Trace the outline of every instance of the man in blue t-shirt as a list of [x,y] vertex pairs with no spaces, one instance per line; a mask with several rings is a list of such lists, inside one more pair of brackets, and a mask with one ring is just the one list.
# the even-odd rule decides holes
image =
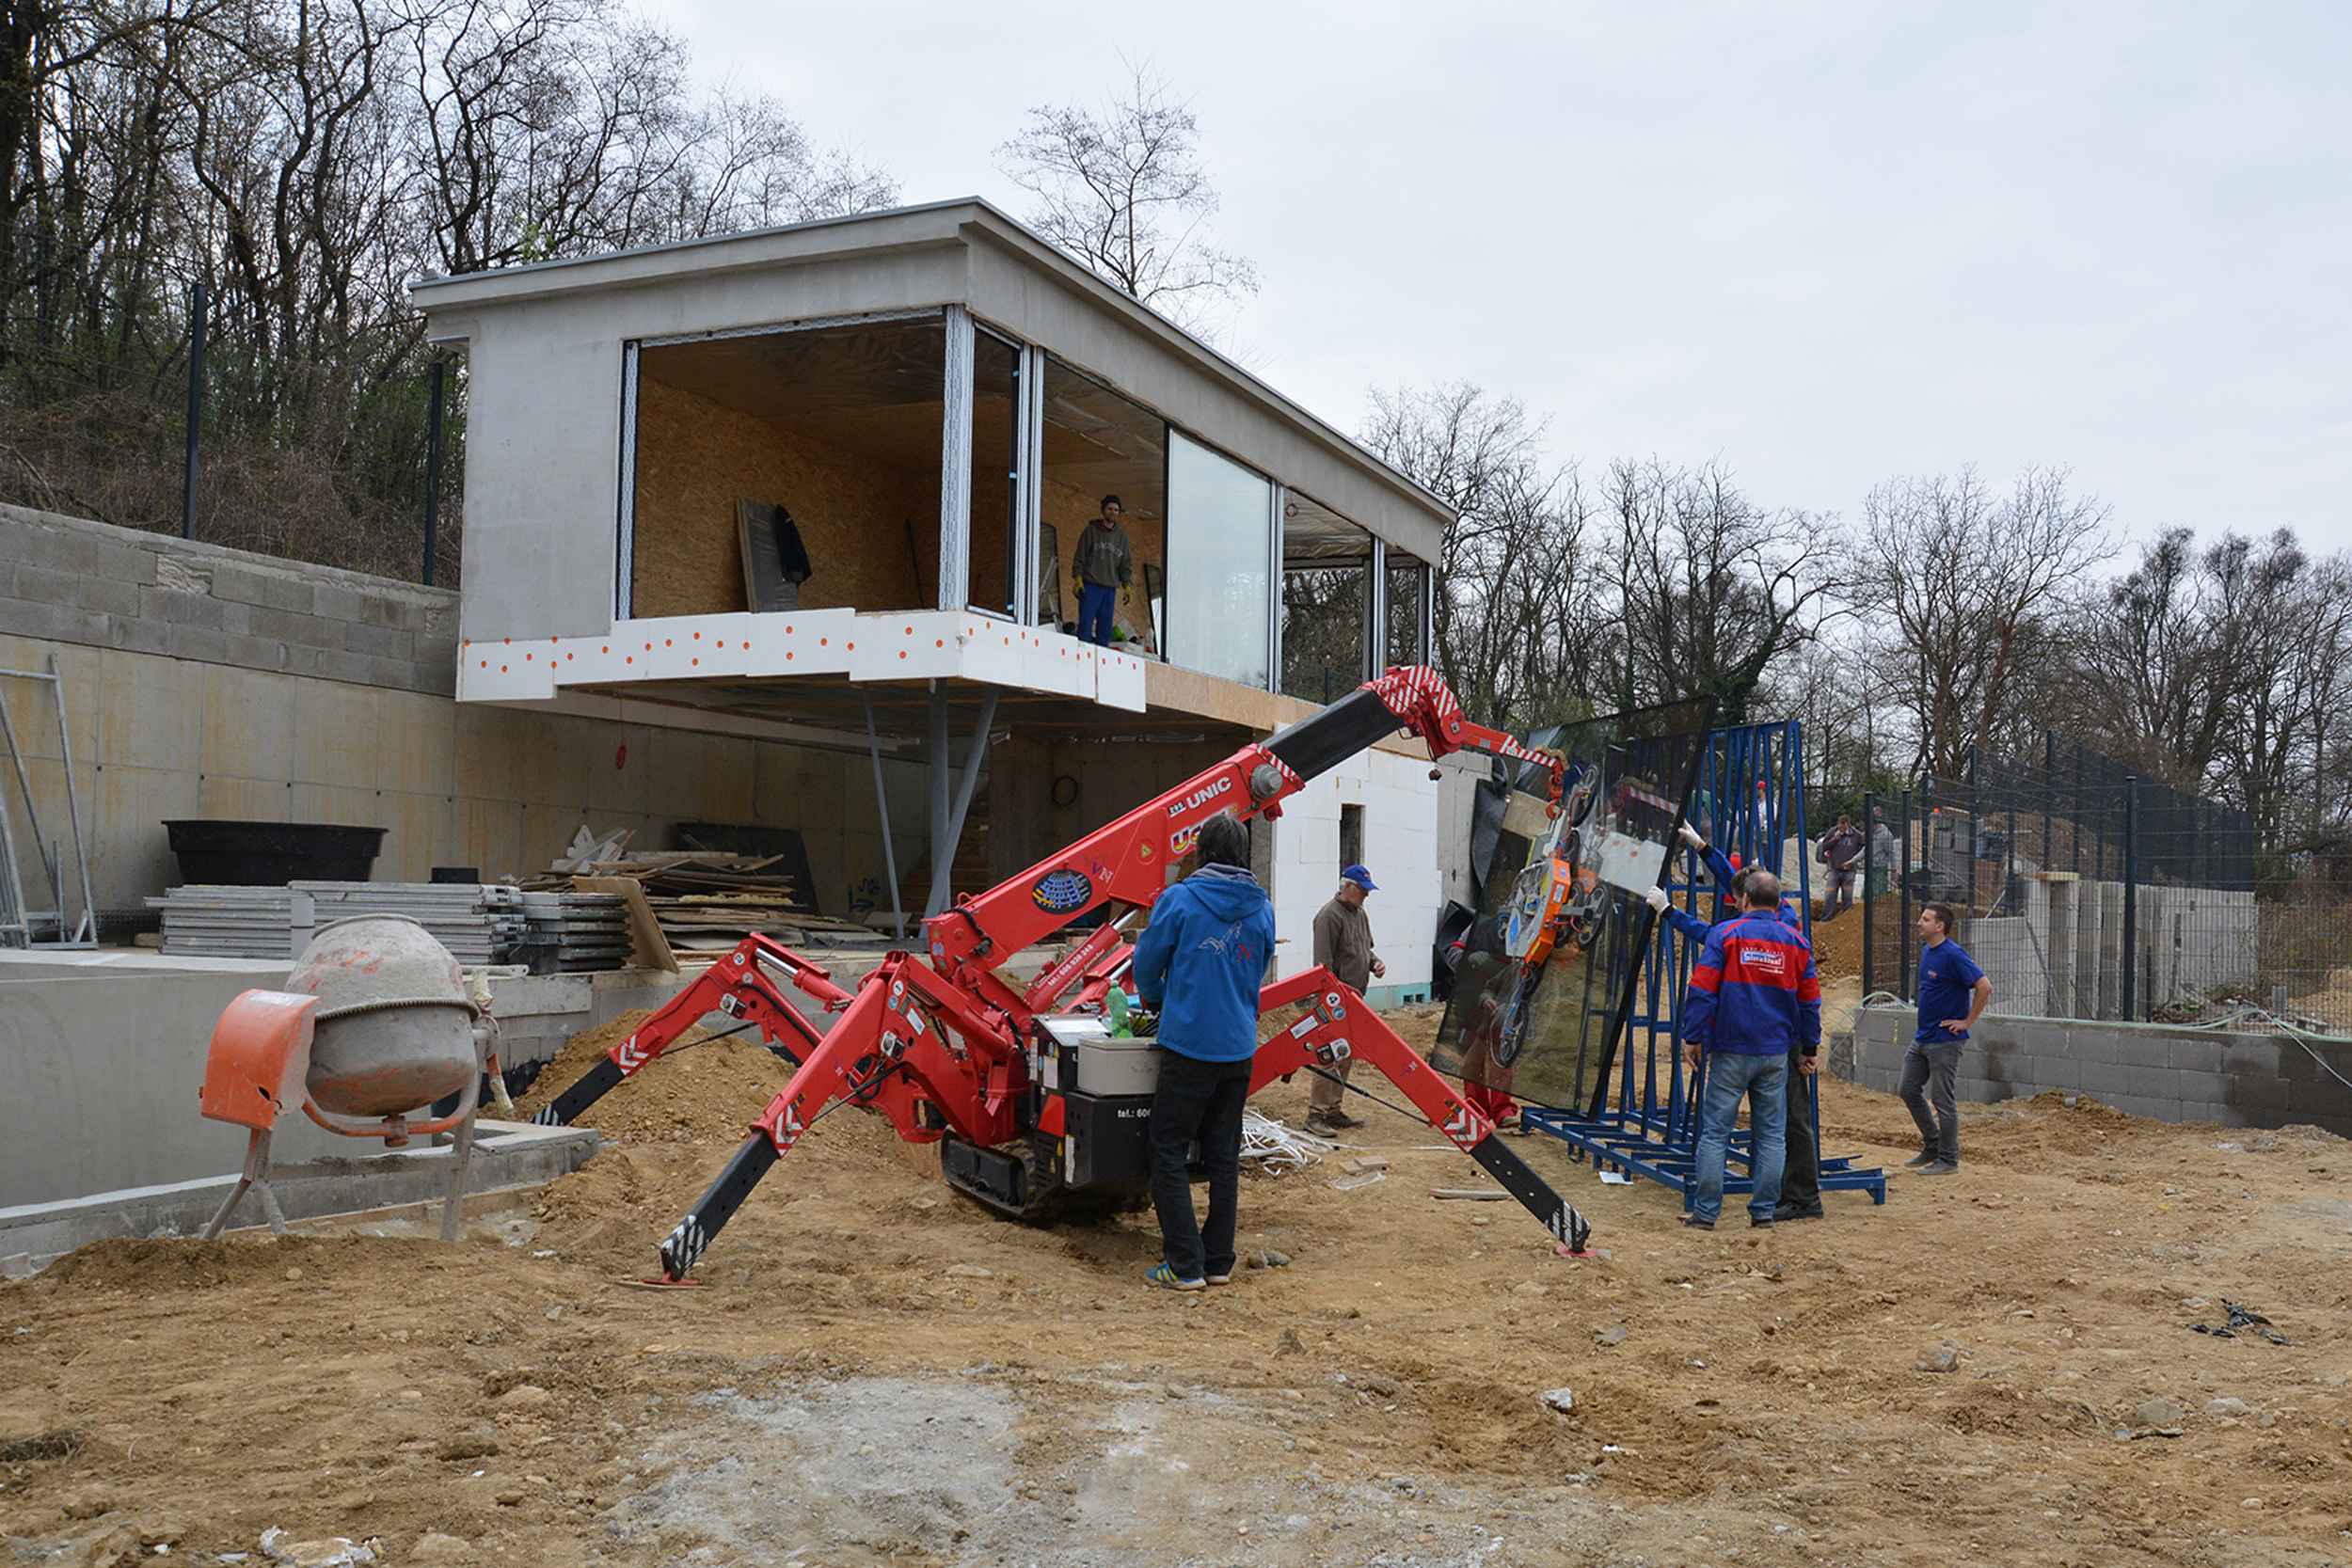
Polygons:
[[1922,946],[1916,985],[1918,1026],[1905,1058],[1899,1092],[1921,1133],[1924,1148],[1905,1164],[1924,1175],[1950,1174],[1958,1169],[1957,1068],[1971,1029],[1982,1012],[1994,989],[1979,964],[1949,937],[1957,919],[1949,905],[1931,903],[1923,907],[1916,925]]
[[[1159,1011],[1160,1066],[1149,1129],[1150,1188],[1163,1234],[1163,1259],[1145,1275],[1153,1286],[1186,1291],[1229,1282],[1234,1262],[1240,1151],[1256,1052],[1260,990],[1277,933],[1271,900],[1250,872],[1249,831],[1232,816],[1217,816],[1204,824],[1198,840],[1200,869],[1162,894],[1134,951],[1132,973],[1144,1004]],[[1205,1224],[1196,1220],[1185,1153],[1196,1139],[1207,1172],[1208,1207]]]

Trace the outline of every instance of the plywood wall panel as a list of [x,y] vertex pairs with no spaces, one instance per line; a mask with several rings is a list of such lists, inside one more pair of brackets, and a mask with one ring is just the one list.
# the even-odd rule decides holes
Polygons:
[[914,477],[843,453],[657,379],[640,380],[632,612],[640,617],[732,612],[747,608],[736,531],[737,502],[745,498],[782,503],[794,515],[816,573],[801,589],[804,608],[847,607],[867,611],[926,608],[936,598],[938,491],[936,470]]

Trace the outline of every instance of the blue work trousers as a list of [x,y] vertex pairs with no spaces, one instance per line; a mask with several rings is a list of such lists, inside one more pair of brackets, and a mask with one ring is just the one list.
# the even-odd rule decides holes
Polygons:
[[1114,609],[1119,590],[1105,585],[1084,583],[1081,590],[1078,636],[1083,640],[1100,645],[1108,645],[1112,640]]
[[1712,1224],[1722,1213],[1727,1153],[1741,1100],[1748,1101],[1752,1143],[1750,1167],[1753,1184],[1748,1205],[1752,1218],[1771,1221],[1779,1198],[1785,1164],[1788,1058],[1783,1053],[1755,1054],[1712,1050],[1705,1058],[1706,1079],[1696,1151],[1694,1216]]

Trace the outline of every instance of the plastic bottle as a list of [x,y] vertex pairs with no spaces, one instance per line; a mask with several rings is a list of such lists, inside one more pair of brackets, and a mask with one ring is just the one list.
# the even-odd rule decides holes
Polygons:
[[1130,1033],[1128,1019],[1129,1006],[1127,995],[1123,987],[1115,985],[1109,990],[1106,1002],[1106,1016],[1109,1022],[1109,1033],[1115,1037],[1127,1037]]

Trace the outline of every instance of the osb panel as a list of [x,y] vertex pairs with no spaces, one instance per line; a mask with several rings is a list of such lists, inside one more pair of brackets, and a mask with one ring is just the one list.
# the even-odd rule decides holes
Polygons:
[[646,377],[639,383],[633,610],[642,617],[737,611],[747,608],[736,528],[737,502],[744,498],[781,503],[793,515],[810,557],[815,575],[801,587],[804,608],[848,607],[865,610],[922,609],[935,602],[938,500],[936,475],[922,481],[840,460],[814,442],[675,387]]

